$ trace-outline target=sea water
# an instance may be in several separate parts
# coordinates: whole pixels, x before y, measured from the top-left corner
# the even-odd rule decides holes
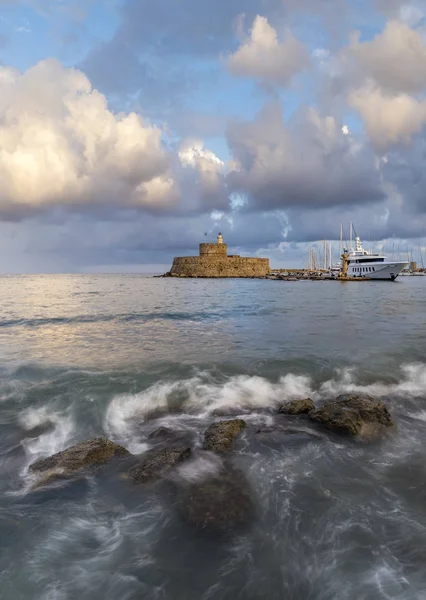
[[[380,599],[419,600],[426,597],[426,282],[421,278],[401,278],[395,282],[285,282],[262,280],[176,280],[133,275],[63,275],[59,276],[13,276],[0,278],[0,597],[4,600],[138,600],[142,598],[172,600],[376,600]],[[147,434],[156,425],[194,433],[195,447],[200,446],[204,429],[219,415],[230,413],[246,419],[250,430],[274,427],[278,407],[288,400],[310,397],[317,403],[346,392],[367,393],[385,400],[399,426],[394,434],[369,445],[329,435],[273,437],[244,433],[229,456],[250,482],[256,512],[247,526],[223,538],[197,532],[180,519],[168,485],[138,486],[101,471],[87,473],[73,484],[32,490],[28,465],[80,441],[103,435],[141,456],[151,445]],[[195,478],[213,466],[210,458],[201,455],[197,462],[181,466],[180,477]]]

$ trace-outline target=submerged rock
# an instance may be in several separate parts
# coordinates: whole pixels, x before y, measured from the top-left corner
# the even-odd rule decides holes
[[[178,430],[163,426],[160,426],[152,431],[148,436],[148,440],[156,444],[159,443],[189,443],[193,437],[190,431]]]
[[[167,448],[160,450],[154,450],[146,452],[143,456],[141,462],[133,466],[125,476],[132,479],[137,483],[146,483],[158,478],[173,467],[191,456],[191,448],[185,445]]]
[[[213,423],[210,425],[206,432],[203,446],[204,450],[219,452],[229,451],[232,447],[234,438],[237,437],[246,426],[245,420],[239,419],[234,419],[232,420],[226,420]]]
[[[54,430],[56,424],[51,421],[47,421],[29,429],[24,430],[24,439],[31,439],[39,437]]]
[[[350,394],[340,396],[334,401],[327,402],[319,408],[309,412],[309,418],[324,425],[329,429],[354,436],[358,436],[368,439],[374,438],[381,434],[386,428],[393,427],[395,424],[388,410],[383,402],[367,395],[351,395]]]
[[[58,478],[64,478],[79,470],[92,465],[106,462],[116,456],[125,456],[130,454],[124,447],[116,444],[105,438],[100,437],[94,439],[79,443],[49,457],[44,459],[39,460],[29,466],[29,470],[34,473],[38,473],[42,474],[41,481],[44,484]]]
[[[310,437],[316,439],[324,439],[323,435],[306,427],[291,427],[279,425],[266,426],[260,427],[255,431],[257,437],[267,440],[272,438],[274,440],[286,440],[290,436],[299,436]]]
[[[231,532],[249,522],[254,512],[254,507],[249,483],[242,472],[228,465],[222,465],[221,469],[215,474],[207,474],[205,478],[184,484],[180,487],[178,495],[178,508],[181,515],[189,524],[193,525],[196,529],[224,533]]]
[[[148,439],[153,440],[161,440],[161,441],[169,439],[175,437],[176,433],[176,431],[170,428],[162,426],[155,429],[149,434]]]
[[[315,409],[315,406],[311,398],[307,398],[305,399],[295,400],[287,403],[280,408],[278,412],[284,414],[293,415],[306,414]]]

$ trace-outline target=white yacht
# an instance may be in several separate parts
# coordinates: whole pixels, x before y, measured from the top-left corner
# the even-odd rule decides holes
[[[409,262],[389,261],[386,256],[368,251],[364,251],[361,240],[358,236],[355,239],[355,249],[350,249],[348,253],[348,276],[380,280],[395,280],[400,274],[402,270],[409,267]]]

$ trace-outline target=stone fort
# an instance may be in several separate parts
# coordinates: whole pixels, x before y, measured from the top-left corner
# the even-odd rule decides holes
[[[227,254],[227,245],[223,241],[223,236],[219,232],[216,243],[201,243],[199,246],[199,256],[178,257],[174,258],[172,267],[168,275],[178,277],[206,277],[210,278],[219,277],[250,278],[264,277],[269,274],[270,270],[269,259],[263,258],[250,258]]]

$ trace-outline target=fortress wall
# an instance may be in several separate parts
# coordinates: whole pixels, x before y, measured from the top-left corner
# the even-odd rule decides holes
[[[212,256],[210,255],[218,256],[222,256],[226,257],[227,253],[227,244],[207,243],[201,243],[199,246],[199,252],[200,256]]]
[[[213,254],[196,257],[178,257],[174,259],[172,268],[170,272],[172,276],[193,277],[265,277],[270,271],[269,259],[257,258],[248,258],[236,256],[218,256]]]

